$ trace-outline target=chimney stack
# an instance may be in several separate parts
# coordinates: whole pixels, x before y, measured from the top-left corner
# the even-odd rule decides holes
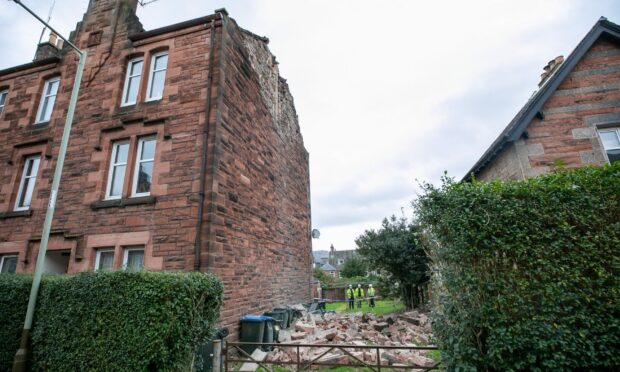
[[[43,42],[38,44],[34,60],[35,61],[41,60],[53,57],[58,57],[63,45],[63,41],[53,32],[50,32],[49,39],[47,42]]]
[[[557,57],[548,62],[548,64],[543,68],[543,72],[541,75],[541,79],[538,85],[539,88],[543,86],[544,84],[548,79],[557,69],[563,62],[565,58],[561,55]]]

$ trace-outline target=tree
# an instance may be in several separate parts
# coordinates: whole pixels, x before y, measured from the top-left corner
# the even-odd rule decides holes
[[[322,285],[325,284],[332,284],[335,280],[335,278],[328,274],[324,271],[319,268],[314,268],[313,271],[313,275]]]
[[[346,278],[350,278],[358,276],[366,276],[367,266],[363,259],[357,256],[352,256],[346,259],[340,272],[340,276]]]
[[[424,293],[423,289],[430,278],[429,259],[423,247],[421,237],[421,230],[419,226],[409,221],[404,217],[399,218],[394,216],[383,220],[381,228],[377,232],[373,229],[367,230],[355,240],[360,255],[371,265],[375,268],[386,272],[391,283],[398,286],[401,292],[402,299],[408,308],[414,308],[424,301]]]

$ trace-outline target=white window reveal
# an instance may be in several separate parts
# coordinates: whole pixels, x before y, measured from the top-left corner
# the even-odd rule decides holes
[[[109,271],[113,269],[114,253],[115,253],[114,249],[99,249],[96,254],[95,267],[96,272],[100,270],[103,271]]]
[[[39,154],[34,156],[30,156],[26,158],[21,178],[14,210],[16,211],[29,210],[31,202],[36,181],[37,174],[40,162],[40,158]]]
[[[56,77],[46,81],[44,87],[41,98],[40,104],[38,110],[36,119],[36,123],[42,123],[50,121],[59,87],[60,78]]]
[[[127,164],[129,145],[129,141],[120,141],[112,143],[112,151],[107,183],[106,199],[120,199],[122,195],[124,181]]]
[[[610,163],[620,161],[620,128],[610,128],[612,129],[599,130],[599,134],[601,138],[603,146],[607,154]]]
[[[4,108],[6,104],[6,100],[8,95],[8,90],[3,90],[1,91],[0,92],[0,115],[4,112]]]
[[[168,57],[167,51],[162,53],[158,53],[153,55],[151,60],[151,64],[148,84],[147,89],[147,96],[146,101],[157,100],[162,98],[163,96],[164,85],[166,73]]]
[[[143,59],[135,59],[128,62],[127,73],[123,93],[122,106],[132,105],[136,103],[138,95],[143,65]]]
[[[4,256],[0,256],[0,273],[15,273],[16,271],[17,264],[18,260],[18,256],[16,255],[2,255]]]
[[[139,139],[138,144],[137,154],[132,189],[132,196],[145,196],[150,195],[153,173],[156,141],[155,137],[145,137]]]
[[[124,249],[123,263],[123,267],[127,270],[137,271],[143,268],[144,264],[144,246],[136,246],[134,247],[128,247]]]

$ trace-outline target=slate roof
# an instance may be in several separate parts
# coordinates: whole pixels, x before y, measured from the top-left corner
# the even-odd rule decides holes
[[[325,263],[320,269],[324,271],[337,271],[337,269],[328,263]]]
[[[590,48],[599,38],[604,37],[616,42],[620,42],[620,26],[608,20],[602,16],[565,60],[547,80],[544,84],[528,101],[521,109],[497,138],[468,172],[463,178],[463,181],[469,181],[476,175],[489,163],[509,144],[517,140],[523,136],[529,124],[536,116],[544,117],[542,110],[543,106]]]

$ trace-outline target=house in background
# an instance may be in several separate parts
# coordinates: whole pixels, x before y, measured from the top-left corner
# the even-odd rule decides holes
[[[268,47],[268,40],[239,27],[223,10],[207,16],[145,32],[135,13],[138,0],[90,0],[87,11],[69,39],[88,53],[54,217],[45,266],[46,272],[71,273],[87,270],[136,269],[202,271],[217,274],[226,285],[220,325],[231,327],[234,336],[241,316],[311,299],[309,156],[303,144],[292,96]],[[0,70],[0,272],[32,272],[38,255],[40,236],[77,62],[75,54],[53,36],[38,47],[35,62]]]
[[[347,250],[337,251],[332,244],[329,251],[328,262],[339,270],[341,270],[346,260],[352,257],[357,257],[358,255],[357,250]]]
[[[339,278],[339,272],[337,268],[328,263],[326,263],[320,267],[320,270],[324,271],[327,274],[335,278]]]
[[[546,67],[537,91],[465,176],[464,180],[475,178],[479,180],[506,179],[521,179],[550,172],[557,166],[568,168],[594,164],[599,165],[620,160],[620,27],[602,17],[565,60],[559,57],[551,61]]]
[[[329,250],[325,250],[313,251],[313,255],[314,261],[313,268],[322,268],[324,265],[329,264],[331,268],[335,269],[338,273],[341,270],[346,260],[351,257],[357,257],[358,255],[357,250],[349,250],[337,251],[332,243]]]

